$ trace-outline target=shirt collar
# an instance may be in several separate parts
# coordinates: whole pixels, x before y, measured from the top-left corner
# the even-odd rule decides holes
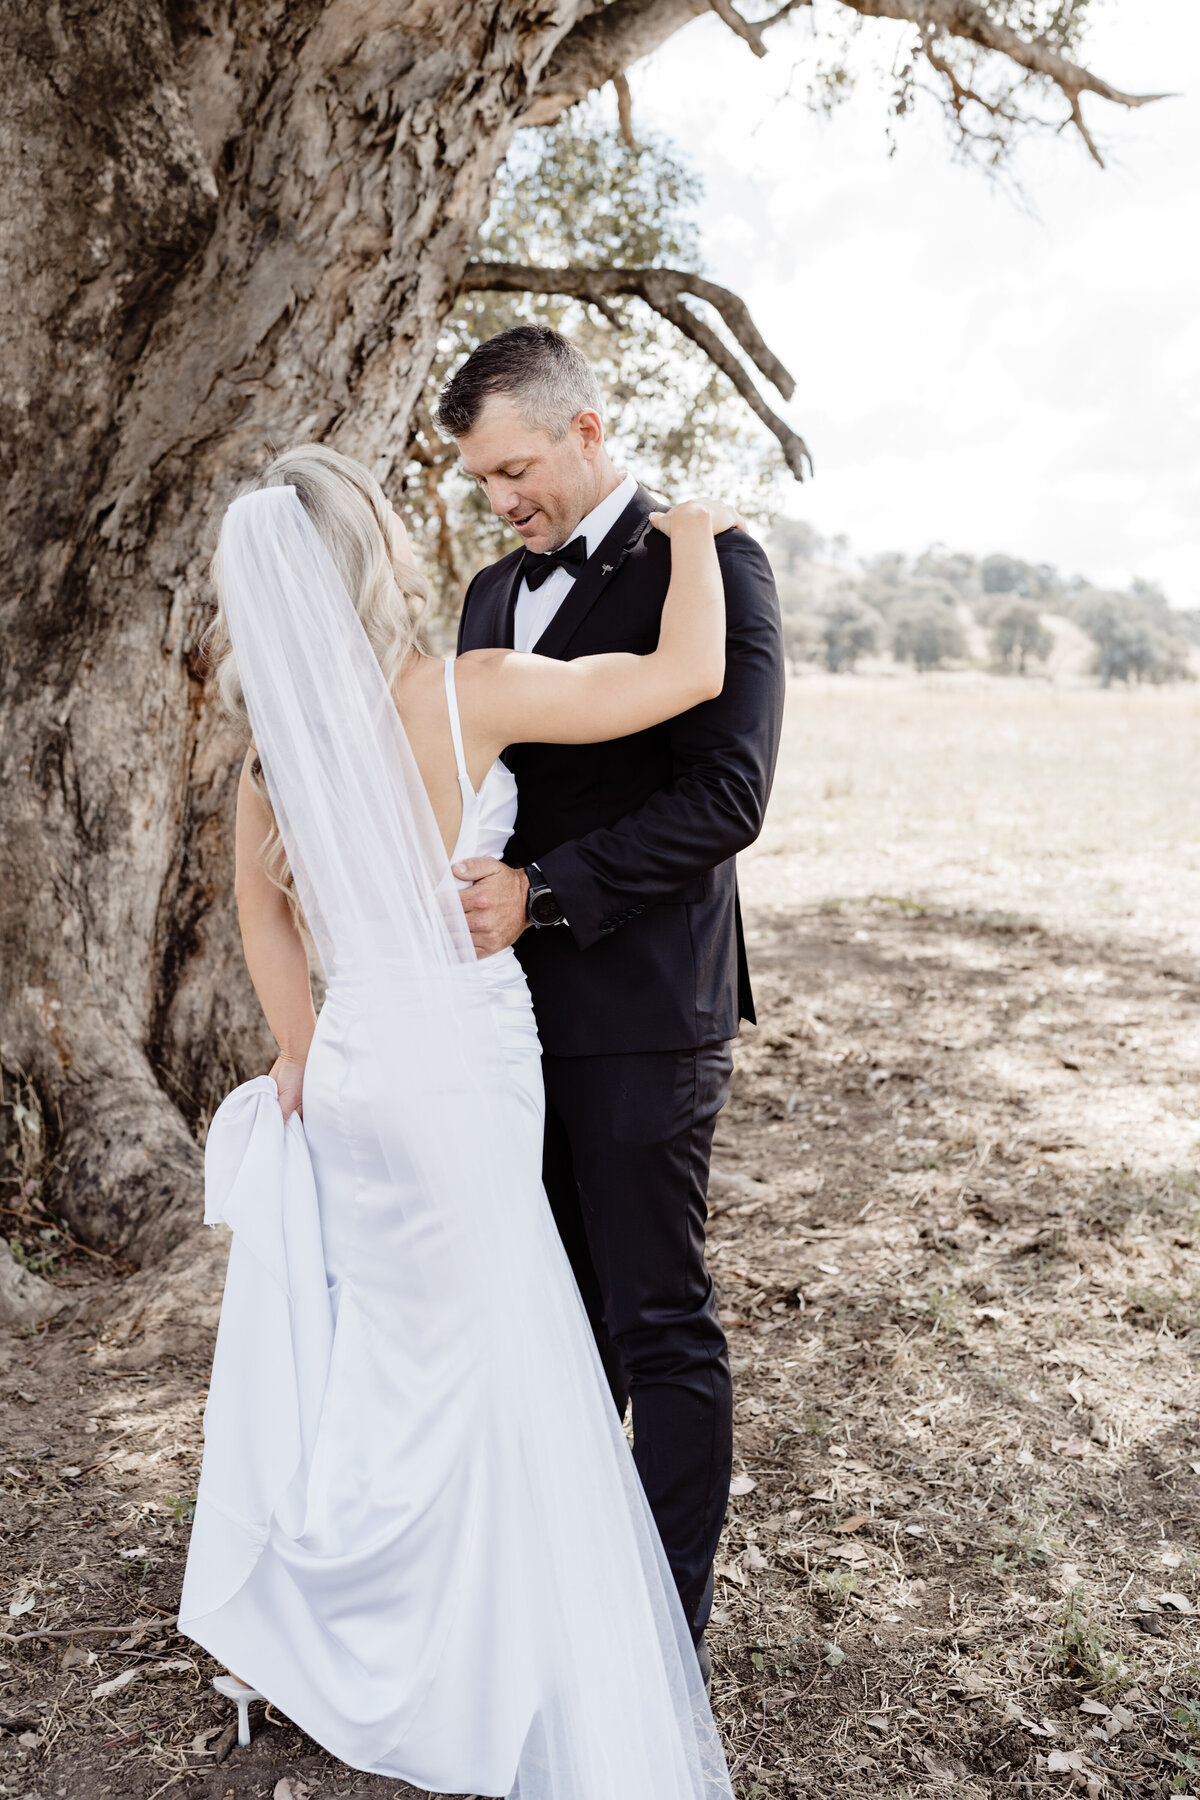
[[[588,557],[592,556],[636,494],[638,484],[634,475],[627,475],[616,488],[582,519],[572,536],[584,535]]]

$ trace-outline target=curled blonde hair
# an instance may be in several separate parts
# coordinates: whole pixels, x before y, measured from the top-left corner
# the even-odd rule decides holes
[[[363,465],[322,444],[305,444],[281,453],[241,494],[283,485],[292,487],[330,554],[391,689],[411,648],[424,648],[420,625],[428,603],[428,586],[415,567],[397,557],[393,549],[390,505],[378,481]],[[250,724],[227,621],[222,588],[220,543],[210,566],[217,597],[217,613],[203,640],[209,675],[225,711],[243,727],[250,748],[254,748]],[[260,763],[256,754],[250,766],[251,779],[272,817],[272,829],[261,850],[262,865],[269,879],[286,894],[298,924],[304,923],[287,858],[274,816]]]

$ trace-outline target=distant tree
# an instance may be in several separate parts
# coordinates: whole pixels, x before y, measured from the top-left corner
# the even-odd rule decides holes
[[[1051,654],[1054,642],[1053,636],[1042,621],[1037,607],[1029,601],[1015,600],[994,611],[991,616],[990,645],[992,655],[997,662],[1024,676],[1029,658],[1044,661]]]
[[[768,552],[776,574],[795,575],[799,563],[815,561],[825,547],[825,539],[806,521],[777,517],[767,542]]]
[[[795,610],[785,610],[782,617],[784,654],[789,666],[794,671],[801,663],[813,661],[824,652],[823,623],[819,616],[809,611]]]
[[[1200,609],[1174,607],[1164,600],[1164,625],[1172,635],[1176,635],[1193,645],[1200,645]],[[1137,594],[1146,585],[1136,579],[1131,585],[1131,593]],[[1161,594],[1161,589],[1154,588],[1156,593]]]
[[[878,647],[883,625],[882,619],[875,609],[849,591],[835,597],[820,610],[820,633],[826,667],[835,673],[851,671],[861,657],[872,654]]]
[[[966,657],[967,647],[964,632],[954,609],[938,599],[924,598],[902,602],[892,613],[892,651],[897,661],[911,661],[920,670],[933,669],[946,661]]]
[[[1190,678],[1187,639],[1170,629],[1167,603],[1159,590],[1143,586],[1140,592],[1085,590],[1076,603],[1075,617],[1096,645],[1094,666],[1102,687],[1107,688],[1115,681],[1159,684]]]
[[[1195,621],[1197,614],[1173,607],[1160,584],[1135,576],[1132,580],[1127,591],[1129,604],[1170,634]]]
[[[939,544],[930,547],[914,561],[913,576],[917,582],[936,583],[949,587],[959,598],[968,599],[974,597],[981,585],[979,564],[976,558],[967,553],[950,551],[944,546]]]
[[[864,584],[886,604],[903,594],[907,588],[910,573],[908,559],[901,551],[886,551],[863,560]]]
[[[1045,600],[1063,590],[1063,582],[1057,571],[1050,564],[1032,564],[1004,554],[993,554],[984,558],[979,566],[982,590],[986,594],[1012,594],[1026,599]]]
[[[984,593],[1021,594],[1026,593],[1026,576],[1029,565],[1015,558],[1002,554],[991,554],[983,559],[980,566],[981,582]]]

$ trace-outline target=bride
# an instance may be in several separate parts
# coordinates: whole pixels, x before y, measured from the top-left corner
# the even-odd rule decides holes
[[[720,693],[724,672],[724,599],[713,534],[742,523],[727,506],[690,501],[652,520],[671,540],[672,576],[654,651],[561,660],[491,649],[442,663],[418,642],[424,594],[403,526],[368,471],[321,445],[286,452],[226,512],[214,567],[220,607],[210,638],[220,695],[253,736],[238,789],[236,891],[247,966],[280,1052],[270,1074],[242,1085],[217,1110],[206,1143],[206,1220],[232,1228],[230,1258],[205,1423],[205,1452],[179,1626],[231,1671],[217,1685],[240,1702],[264,1696],[344,1763],[434,1791],[542,1800],[716,1800],[731,1790],[690,1637],[541,1185],[542,1099],[538,1041],[525,978],[511,948],[476,961],[450,864],[502,852],[515,819],[516,787],[499,754],[512,741],[587,743],[638,732]],[[313,1009],[306,940],[310,933],[327,985],[319,1017]]]

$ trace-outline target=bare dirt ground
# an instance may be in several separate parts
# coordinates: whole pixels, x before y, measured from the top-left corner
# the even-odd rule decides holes
[[[1195,1410],[1200,1339],[1200,958],[1199,698],[1189,690],[1129,696],[969,679],[796,683],[772,821],[744,873],[762,1023],[744,1036],[713,1163],[711,1246],[739,1393],[736,1480],[716,1585],[714,1698],[740,1798],[1200,1794],[1200,1427]],[[404,1791],[337,1765],[271,1712],[246,1752],[231,1747],[207,1660],[171,1630],[199,1455],[204,1356],[152,1360],[67,1323],[0,1346],[3,1536],[0,1546],[0,1793],[16,1796],[318,1800]],[[59,1279],[84,1283],[84,1257],[61,1256]]]

